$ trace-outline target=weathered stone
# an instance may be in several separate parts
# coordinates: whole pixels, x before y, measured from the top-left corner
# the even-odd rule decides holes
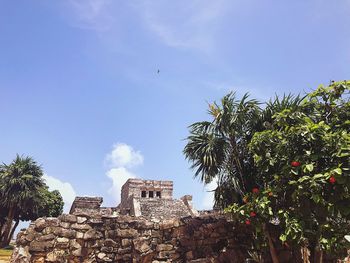
[[[76,238],[79,239],[83,239],[84,233],[82,232],[78,232],[77,230],[76,234]]]
[[[104,246],[111,247],[117,247],[118,245],[114,240],[110,239],[106,239],[104,242]]]
[[[92,229],[88,230],[88,231],[84,233],[83,239],[87,240],[98,239],[99,239],[103,237],[102,233],[99,232]]]
[[[149,243],[149,240],[146,238],[142,238],[138,239],[134,239],[133,241],[134,249],[140,253],[142,254],[150,250],[151,249],[148,243]]]
[[[45,219],[44,218],[40,218],[36,220],[35,223],[35,230],[39,232],[43,230],[44,228],[48,226],[48,225]]]
[[[95,218],[90,218],[88,221],[88,223],[94,225],[103,224],[103,221],[101,217],[93,217]]]
[[[71,214],[63,214],[61,215],[57,218],[63,222],[73,223],[77,222],[77,219],[75,215]]]
[[[122,254],[124,254],[132,252],[131,251],[131,247],[126,247],[128,248],[119,248],[118,250],[118,254],[124,255]]]
[[[160,229],[163,230],[173,228],[175,223],[175,220],[164,220],[160,225]]]
[[[106,255],[107,254],[100,252],[102,253],[98,253],[97,256],[99,259],[103,259]]]
[[[55,239],[56,236],[55,235],[51,233],[51,234],[39,236],[37,240],[40,241],[47,241]]]
[[[10,263],[28,263],[30,260],[31,256],[28,250],[28,247],[25,248],[20,246],[14,248]]]
[[[116,235],[123,238],[134,238],[138,236],[139,234],[137,230],[133,229],[117,229],[116,231]]]
[[[75,231],[71,229],[58,228],[54,229],[54,234],[60,237],[70,238],[74,238],[76,235],[76,231]]]
[[[170,262],[178,263],[185,262],[231,262],[231,258],[236,258],[235,263],[244,261],[244,257],[236,243],[238,238],[244,242],[248,233],[242,231],[238,232],[229,221],[225,220],[223,216],[202,216],[197,218],[169,219],[159,221],[127,216],[120,216],[116,217],[106,216],[102,217],[102,224],[92,224],[93,219],[101,220],[101,215],[90,215],[88,216],[75,216],[71,218],[62,215],[63,220],[41,219],[31,224],[27,231],[18,233],[17,242],[23,246],[14,249],[17,251],[21,250],[29,252],[23,254],[23,259],[27,258],[25,262],[65,262],[69,263],[92,262],[131,262],[129,263]],[[18,258],[19,253],[14,251],[13,259]],[[12,263],[23,263],[18,260]],[[76,222],[66,222],[70,220]]]
[[[81,245],[75,240],[71,240],[70,243],[71,253],[73,256],[80,257],[81,255]]]
[[[56,227],[47,227],[41,232],[45,235],[49,235],[48,234],[54,233],[54,231],[58,228]]]
[[[130,239],[122,239],[121,242],[122,247],[126,247],[130,245],[131,243]]]
[[[61,262],[65,260],[65,256],[69,256],[65,254],[65,251],[61,250],[55,250],[50,252],[46,255],[45,262]]]
[[[192,260],[193,258],[193,251],[189,251],[187,252],[186,253],[186,259],[188,260]]]
[[[90,225],[86,224],[79,224],[75,223],[71,225],[71,228],[77,230],[88,230],[92,228]]]
[[[69,243],[69,239],[67,238],[62,237],[58,237],[56,240],[57,243]]]
[[[30,232],[26,235],[25,236],[25,240],[29,241],[30,242],[34,240],[35,236],[35,234],[31,232]]]
[[[77,223],[81,224],[87,221],[87,218],[85,217],[77,216]]]
[[[158,251],[169,251],[173,249],[173,245],[169,244],[159,244],[158,246],[157,244],[156,251],[160,252]]]
[[[35,241],[35,240],[31,242],[29,246],[29,252],[44,252],[48,250],[48,249],[53,247],[54,243],[53,241]]]
[[[60,222],[60,226],[67,229],[69,228],[71,224],[68,222]]]
[[[102,246],[101,249],[102,252],[110,253],[114,251],[114,248],[112,247]]]
[[[33,261],[33,263],[44,263],[45,262],[45,258],[43,257],[37,257],[39,258],[34,258]]]
[[[58,237],[56,240],[56,242],[55,247],[63,249],[64,248],[68,248],[69,246],[69,239],[64,237]]]

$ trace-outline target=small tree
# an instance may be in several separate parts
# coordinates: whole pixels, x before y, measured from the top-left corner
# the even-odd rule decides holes
[[[54,191],[50,192],[44,182],[42,169],[31,157],[22,157],[17,155],[16,159],[9,165],[4,164],[0,166],[0,228],[0,248],[8,245],[20,220],[34,220],[39,217],[44,216],[57,216],[62,212],[63,204],[62,198],[58,191]]]

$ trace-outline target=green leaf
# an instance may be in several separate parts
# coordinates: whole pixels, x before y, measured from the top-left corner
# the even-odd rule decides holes
[[[285,234],[281,234],[283,235],[280,235],[279,239],[283,242],[285,242],[287,240],[287,236]]]
[[[306,171],[312,172],[314,168],[313,164],[311,163],[312,164],[308,164],[304,167],[308,170]]]
[[[333,172],[339,175],[343,174],[342,173],[342,169],[341,168],[337,168],[333,170]]]

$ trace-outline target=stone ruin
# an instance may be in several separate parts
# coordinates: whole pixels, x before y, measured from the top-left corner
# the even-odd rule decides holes
[[[161,219],[178,218],[190,216],[196,216],[200,214],[192,206],[192,195],[185,195],[178,200],[173,198],[173,181],[142,180],[140,179],[128,179],[126,183],[122,186],[121,193],[121,203],[116,207],[100,207],[103,201],[102,197],[76,197],[70,210],[70,214],[73,214],[77,212],[83,212],[91,214],[116,215],[128,215],[137,217],[141,216],[147,218],[156,218]]]
[[[216,214],[202,215],[192,207],[192,196],[187,195],[179,199],[173,199],[173,182],[135,179],[129,179],[122,187],[120,204],[116,207],[101,207],[103,199],[99,197],[76,197],[71,207],[69,214],[64,214],[56,218],[40,218],[31,223],[29,227],[18,234],[15,249],[10,262],[73,262],[119,262],[147,263],[184,262],[198,263],[203,262],[243,262],[246,255],[241,250],[242,243],[237,240],[243,239],[243,232],[236,229],[224,216]]]
[[[173,198],[173,183],[169,181],[158,181],[134,179],[129,179],[122,188],[121,195],[121,203],[116,207],[101,207],[102,197],[76,197],[69,214],[63,214],[57,218],[40,218],[30,224],[28,228],[22,231],[17,235],[16,246],[11,259],[11,263],[40,263],[49,262],[86,263],[105,262],[128,263],[163,263],[167,262],[182,263],[244,263],[249,256],[247,252],[250,246],[249,242],[252,238],[250,227],[238,225],[222,214],[212,211],[196,211],[191,204],[192,197],[187,195],[177,200]],[[299,262],[294,252],[284,248],[278,248],[278,256],[284,259],[279,262]]]

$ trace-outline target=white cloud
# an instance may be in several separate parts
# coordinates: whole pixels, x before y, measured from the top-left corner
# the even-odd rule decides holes
[[[215,190],[217,186],[217,180],[214,180],[208,184],[206,184],[204,188],[205,192],[202,201],[202,205],[203,209],[213,209],[214,203],[214,191],[212,190]]]
[[[60,180],[54,177],[44,174],[43,178],[46,182],[47,186],[48,186],[50,191],[57,190],[61,193],[64,203],[64,212],[69,212],[69,210],[76,196],[76,193],[74,189],[71,184],[67,182],[63,182]]]
[[[139,4],[133,6],[143,20],[145,26],[158,37],[165,44],[172,47],[185,48],[192,48],[203,51],[208,51],[212,49],[215,41],[215,35],[218,30],[218,26],[220,21],[226,13],[231,1],[223,0],[211,1],[193,0],[191,1],[143,1]]]
[[[120,200],[121,186],[130,178],[138,178],[135,174],[128,169],[130,169],[143,164],[144,159],[140,151],[135,151],[131,146],[124,143],[118,143],[113,145],[113,150],[105,157],[105,163],[111,168],[106,172],[106,176],[112,180],[112,185],[107,192],[113,197],[116,204],[119,204]]]
[[[134,23],[154,35],[164,44],[171,47],[189,49],[187,48],[208,52],[214,49],[217,41],[217,34],[221,32],[220,29],[222,25],[223,18],[228,12],[236,1],[223,0],[209,1],[211,0],[163,1],[157,1],[151,0],[122,2],[109,0],[66,0],[66,7],[63,15],[69,20],[71,25],[84,29],[90,29],[102,34],[97,34],[101,37],[109,39],[119,39],[119,35],[123,34],[121,24],[128,23]],[[123,19],[128,19],[127,22]]]
[[[113,150],[106,157],[106,163],[111,167],[134,167],[143,164],[143,157],[139,151],[135,151],[132,147],[126,144],[122,143],[118,143],[113,146]]]
[[[121,189],[122,185],[130,178],[134,178],[138,177],[129,171],[124,167],[119,167],[117,168],[113,168],[109,170],[106,174],[111,180],[112,178],[112,186],[108,191],[109,194],[111,194],[116,202],[116,205],[118,205],[120,201]]]

